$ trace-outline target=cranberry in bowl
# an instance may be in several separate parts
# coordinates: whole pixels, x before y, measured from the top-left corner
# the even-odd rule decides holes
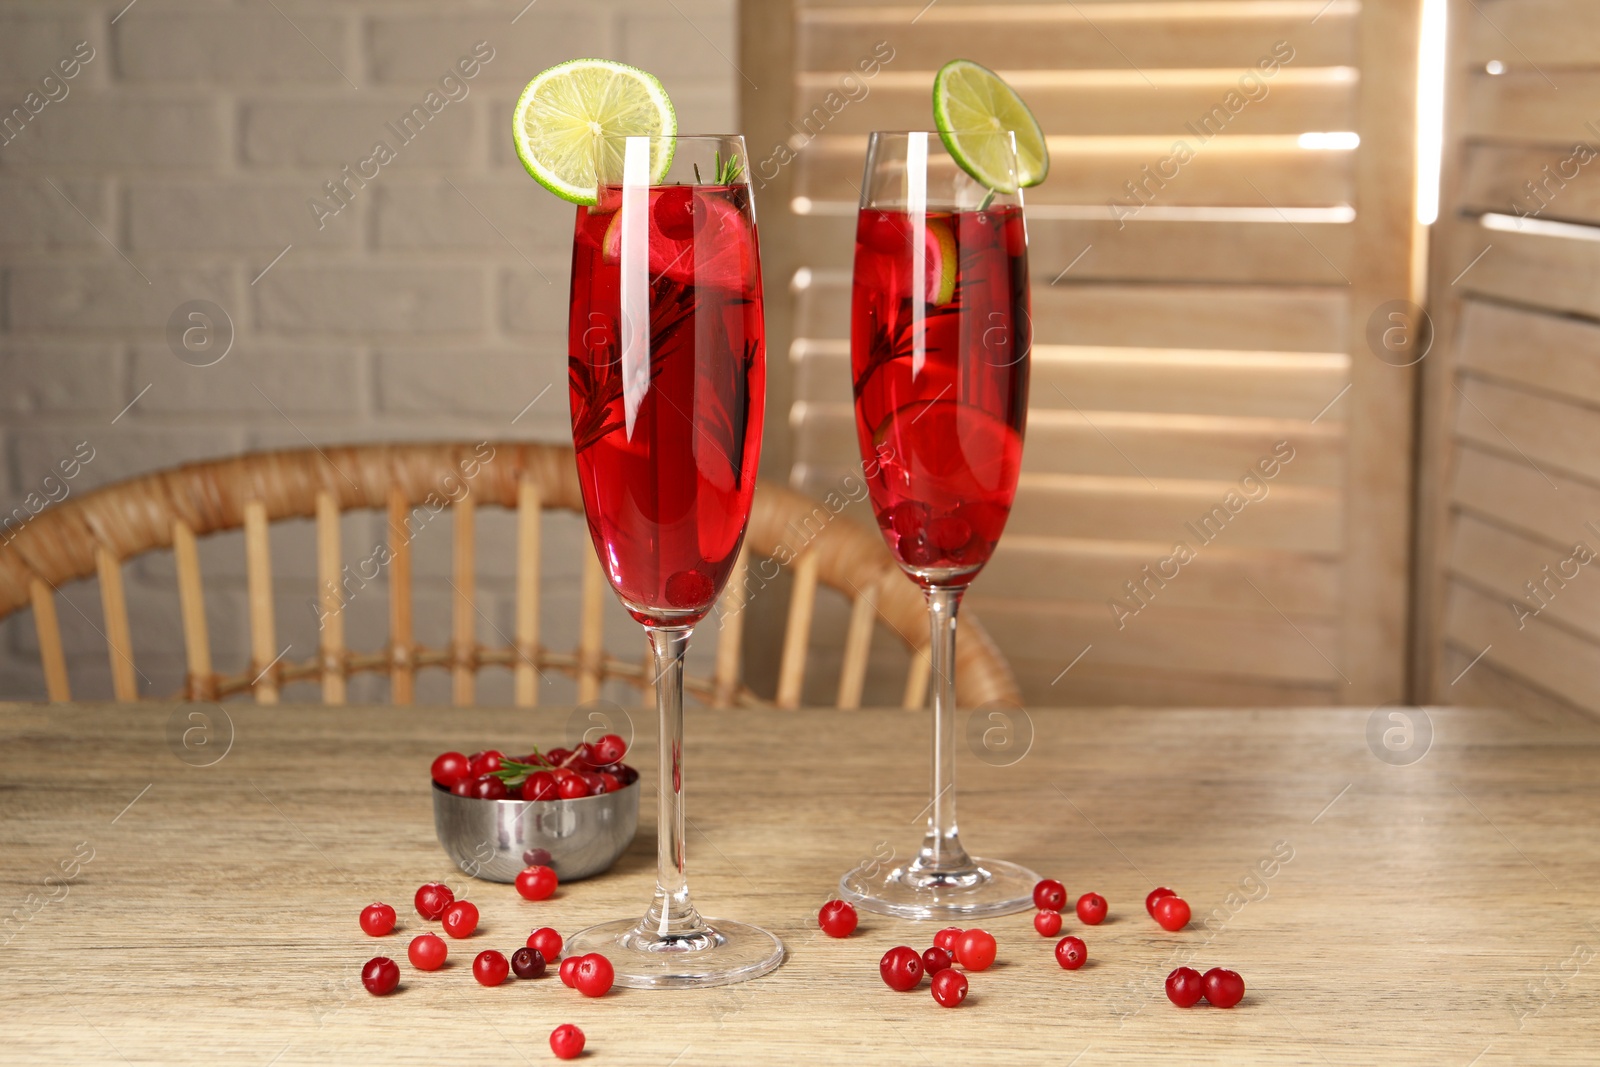
[[[640,792],[637,772],[619,758],[603,766],[589,759],[595,746],[585,745],[575,752],[557,748],[513,757],[494,750],[468,754],[445,752],[433,761],[431,772],[436,834],[445,851],[464,873],[484,880],[511,883],[527,866],[552,867],[562,884],[605,872],[626,849],[636,833]]]

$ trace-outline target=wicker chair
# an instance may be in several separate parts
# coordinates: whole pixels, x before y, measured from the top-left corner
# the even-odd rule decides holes
[[[143,475],[84,495],[38,514],[0,548],[0,618],[32,605],[49,699],[69,701],[71,692],[55,606],[56,586],[98,574],[114,693],[119,702],[139,699],[121,565],[142,552],[170,547],[174,553],[187,663],[184,698],[214,700],[249,691],[259,703],[275,703],[287,682],[319,678],[325,704],[345,703],[348,677],[357,672],[387,672],[393,704],[411,704],[419,669],[449,669],[455,706],[474,703],[478,668],[493,665],[511,668],[516,705],[536,704],[538,672],[554,669],[576,676],[580,702],[596,698],[605,679],[619,678],[643,692],[652,684],[642,654],[628,661],[605,654],[602,610],[610,593],[595,553],[586,552],[576,648],[564,652],[545,647],[539,629],[541,508],[583,509],[571,448],[499,441],[479,444],[372,445],[257,453]],[[844,592],[852,603],[837,694],[838,707],[860,703],[875,623],[880,616],[913,652],[902,703],[922,707],[929,679],[925,604],[874,533],[848,521],[833,521],[836,509],[766,483],[757,492],[745,548],[724,594],[713,674],[685,679],[687,692],[715,706],[769,706],[741,679],[742,598],[774,573],[766,562],[752,575],[751,555],[794,568],[774,703],[781,708],[799,705],[818,582]],[[381,650],[360,653],[346,647],[342,612],[340,514],[357,509],[386,509],[388,522],[389,644]],[[300,661],[277,658],[268,527],[278,519],[314,517],[321,626],[319,655]],[[223,675],[213,668],[196,538],[243,527],[252,661],[244,672]],[[486,646],[477,641],[474,596],[475,515],[482,505],[516,510],[515,627],[510,645]],[[413,640],[411,541],[413,524],[447,508],[453,515],[452,638],[448,647],[424,647]],[[1011,670],[975,618],[962,618],[957,698],[966,706],[1020,698]]]

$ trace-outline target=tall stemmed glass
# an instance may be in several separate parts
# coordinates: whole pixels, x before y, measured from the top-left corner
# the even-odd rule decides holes
[[[602,179],[595,206],[577,208],[569,321],[570,406],[578,473],[591,537],[608,578],[624,606],[646,629],[654,657],[660,729],[658,765],[658,871],[656,893],[642,919],[622,919],[590,927],[571,937],[569,953],[599,952],[611,959],[619,985],[652,988],[720,985],[758,977],[780,964],[784,947],[774,935],[751,925],[703,918],[690,900],[685,867],[682,747],[682,661],[694,626],[712,607],[736,561],[751,508],[764,418],[765,365],[764,326],[757,239],[743,139],[736,136],[655,136],[603,141],[600,158],[615,163],[616,180]]]
[[[926,835],[914,860],[889,868],[875,859],[842,876],[841,896],[869,910],[910,918],[955,919],[1008,913],[1030,907],[1037,874],[1014,863],[970,857],[960,841],[956,821],[954,732],[956,615],[963,593],[990,557],[1008,517],[1018,479],[1028,396],[1030,335],[1026,237],[1012,135],[963,136],[963,147],[981,154],[989,173],[1010,173],[1010,191],[987,189],[957,165],[934,132],[875,132],[870,138],[858,217],[853,280],[851,347],[856,426],[874,512],[886,542],[906,573],[923,589],[930,609],[933,706],[932,786]]]

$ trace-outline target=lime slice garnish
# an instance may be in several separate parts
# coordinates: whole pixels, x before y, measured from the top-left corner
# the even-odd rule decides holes
[[[1049,158],[1044,135],[1035,117],[1017,93],[996,73],[969,60],[957,59],[946,63],[936,74],[933,90],[934,124],[947,150],[965,171],[986,187],[1005,194],[1041,183],[1048,174]],[[1016,144],[1016,174],[1013,178],[1009,150],[993,134],[1011,130]]]
[[[956,242],[948,222],[938,219],[928,219],[926,227],[925,301],[935,306],[947,306],[954,298],[958,258]]]
[[[676,115],[661,81],[649,73],[623,63],[598,59],[576,59],[553,66],[534,77],[522,92],[513,113],[513,139],[517,154],[529,174],[548,190],[570,203],[595,205],[598,177],[619,181],[622,173],[622,143],[601,136],[663,135],[669,139],[676,131]],[[672,140],[666,139],[652,153],[652,184],[664,182],[672,157]]]

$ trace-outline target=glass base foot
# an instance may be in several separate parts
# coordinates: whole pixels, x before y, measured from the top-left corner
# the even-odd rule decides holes
[[[970,866],[954,872],[940,873],[918,869],[910,864],[886,870],[881,863],[871,862],[846,873],[839,882],[841,898],[867,911],[903,918],[940,921],[1002,915],[1034,908],[1032,893],[1040,875],[1012,862],[974,858]]]
[[[663,938],[634,919],[622,919],[592,926],[576,933],[567,941],[563,955],[570,957],[598,951],[613,964],[616,985],[631,988],[689,988],[728,985],[760,977],[775,969],[784,959],[784,946],[776,936],[758,927],[725,920],[707,919],[704,931],[681,937]]]

